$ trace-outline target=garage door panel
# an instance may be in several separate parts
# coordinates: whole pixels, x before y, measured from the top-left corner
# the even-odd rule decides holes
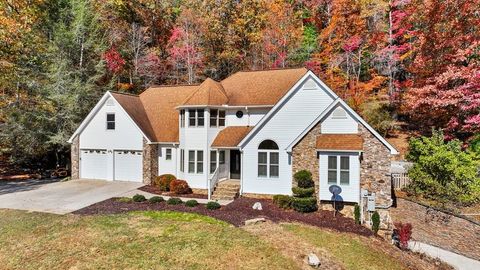
[[[107,180],[107,170],[108,158],[107,151],[103,149],[93,149],[95,150],[87,149],[83,149],[79,151],[81,152],[80,159],[80,177],[87,179],[102,179]]]
[[[142,151],[125,151],[115,150],[114,153],[114,179],[122,181],[129,181],[142,182],[143,176],[142,170],[143,168],[143,164]]]

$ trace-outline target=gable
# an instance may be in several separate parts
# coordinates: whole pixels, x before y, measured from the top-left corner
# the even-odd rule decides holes
[[[339,105],[338,105],[331,109],[331,110],[325,117],[321,122],[321,130],[322,134],[354,134],[358,133],[358,124],[357,122],[350,113],[348,113],[346,109]]]

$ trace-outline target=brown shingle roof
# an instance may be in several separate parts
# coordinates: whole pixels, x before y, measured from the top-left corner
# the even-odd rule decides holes
[[[132,119],[151,141],[155,139],[155,134],[143,105],[139,97],[140,96],[133,95],[114,92],[111,92],[112,95],[123,108]]]
[[[253,128],[254,127],[246,126],[229,126],[220,131],[217,135],[215,139],[212,144],[212,147],[237,147],[240,142]]]
[[[191,94],[183,103],[182,105],[222,105],[228,103],[228,98],[221,84],[209,78],[207,78],[198,88],[198,89]]]
[[[304,68],[299,68],[295,69],[286,69],[259,71],[238,72],[223,80],[221,83],[229,99],[228,105],[234,106],[239,105],[274,105],[283,97],[300,78],[306,74],[308,70]]]
[[[176,109],[194,90],[198,88],[198,84],[191,86],[176,86],[170,87],[166,86],[160,87],[152,87],[140,94],[140,99],[143,105],[148,118],[155,135],[154,141],[159,142],[179,142],[178,112]]]
[[[338,150],[363,151],[363,139],[360,135],[356,134],[322,134],[317,136],[316,141],[316,146],[317,150]]]

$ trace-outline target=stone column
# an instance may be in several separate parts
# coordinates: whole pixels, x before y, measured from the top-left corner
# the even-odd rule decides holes
[[[79,179],[79,162],[80,158],[79,141],[79,136],[77,135],[73,140],[72,144],[71,145],[71,179]]]
[[[146,140],[144,138],[143,140],[143,182],[146,184],[151,184],[153,180],[157,175],[158,177],[158,145],[156,144],[148,144]]]

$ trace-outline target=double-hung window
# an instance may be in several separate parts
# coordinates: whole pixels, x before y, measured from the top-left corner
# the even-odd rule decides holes
[[[109,130],[115,130],[115,114],[113,113],[107,113],[106,118],[106,129]]]
[[[225,110],[211,109],[210,112],[210,127],[221,127],[225,126],[225,117],[226,113]]]
[[[203,173],[203,151],[199,150],[189,150],[188,153],[188,173],[196,173],[200,174]]]
[[[172,160],[172,149],[170,148],[166,148],[166,152],[165,159],[168,160]]]
[[[202,109],[192,109],[190,110],[189,111],[189,126],[192,127],[203,127],[205,122],[204,114],[204,110]]]
[[[335,184],[344,185],[349,185],[350,181],[350,156],[328,156],[328,184],[335,185]]]
[[[185,127],[185,110],[180,110],[180,127]]]
[[[180,152],[180,171],[183,172],[184,172],[184,167],[185,163],[184,165],[185,159],[185,153],[184,149],[181,149]]]
[[[278,145],[274,142],[270,140],[265,140],[259,145],[258,152],[258,177],[266,177],[275,178],[279,177],[279,150]]]

